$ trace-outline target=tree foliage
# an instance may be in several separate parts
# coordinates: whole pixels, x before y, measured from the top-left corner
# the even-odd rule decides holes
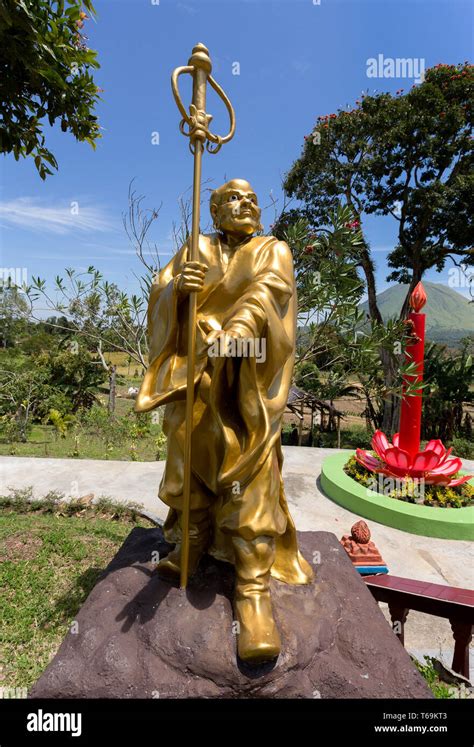
[[[131,294],[121,291],[117,285],[105,280],[101,272],[91,265],[85,272],[79,272],[71,268],[66,269],[64,277],[56,276],[53,291],[49,291],[45,280],[34,276],[30,285],[25,289],[29,305],[29,318],[36,319],[35,302],[40,298],[46,302],[49,308],[62,316],[51,319],[49,323],[51,327],[79,337],[87,348],[96,352],[101,358],[104,368],[108,368],[103,357],[103,350],[124,352],[141,367],[146,367],[147,342],[146,335],[146,299],[143,295]]]
[[[472,115],[473,67],[465,63],[461,65],[439,65],[426,71],[425,81],[405,94],[401,88],[395,95],[384,93],[362,96],[351,109],[318,117],[313,132],[306,137],[302,153],[288,174],[284,185],[288,194],[301,200],[301,207],[290,211],[281,218],[291,223],[303,216],[313,230],[319,225],[325,225],[339,201],[348,206],[361,227],[361,239],[352,249],[352,258],[364,273],[370,318],[376,326],[384,323],[377,302],[374,263],[368,238],[364,231],[364,218],[368,215],[392,216],[397,225],[397,240],[387,259],[391,271],[387,280],[408,283],[407,295],[400,311],[400,318],[406,318],[411,292],[426,270],[434,268],[441,272],[448,258],[466,265],[474,263],[471,248],[474,238],[470,207],[474,201],[473,146],[471,135]],[[398,376],[399,361],[382,347],[379,356],[385,388],[389,392]],[[398,428],[399,400],[389,396],[385,401],[382,427],[389,433]]]
[[[362,96],[353,109],[318,117],[313,133],[307,137],[302,154],[287,175],[284,188],[303,202],[301,212],[313,226],[324,224],[339,200],[350,206],[356,219],[362,223],[363,214],[391,215],[397,223],[397,242],[387,258],[392,271],[387,279],[410,284],[407,297],[426,270],[432,267],[442,270],[448,257],[462,258],[465,263],[473,263],[474,259],[469,251],[474,239],[474,232],[470,211],[474,195],[472,120],[473,67],[466,63],[462,65],[439,65],[426,71],[425,81],[404,95],[402,88],[394,96],[388,93]],[[373,266],[368,240],[366,235],[358,248],[358,260],[366,276],[371,317],[381,321],[376,306]]]
[[[396,351],[404,348],[406,331],[402,322],[391,321],[386,325],[376,322],[368,326],[364,324],[365,314],[358,307],[365,288],[358,270],[358,252],[364,241],[359,224],[349,206],[338,203],[334,211],[329,211],[325,225],[313,230],[306,219],[284,212],[273,228],[274,234],[287,241],[293,252],[298,298],[298,321],[299,325],[295,369],[295,380],[298,385],[322,399],[332,400],[342,397],[358,395],[367,402],[366,421],[373,429],[380,426],[384,402],[389,394],[399,397],[401,393],[402,378],[412,367],[402,366],[388,389],[380,373],[380,350],[393,359]]]
[[[56,158],[47,147],[43,128],[46,121],[52,126],[58,121],[63,132],[71,132],[78,141],[84,141],[95,147],[95,142],[100,135],[98,122],[93,110],[100,94],[90,70],[99,67],[96,52],[88,48],[82,30],[85,21],[95,13],[91,0],[1,0],[0,5],[0,153],[13,153],[15,159],[31,156],[42,179],[53,173],[49,167],[58,168]]]
[[[423,402],[423,435],[427,438],[439,438],[444,441],[450,441],[457,436],[472,437],[472,417],[466,412],[465,406],[474,404],[474,360],[469,351],[469,341],[465,341],[463,347],[455,354],[448,354],[445,347],[433,343],[428,346],[425,355],[424,376],[426,384]]]
[[[98,401],[97,394],[106,377],[105,371],[98,360],[81,346],[73,347],[68,346],[54,351],[25,356],[15,348],[1,351],[0,358],[0,430],[8,439],[25,441],[33,422],[43,422],[50,418],[51,410],[56,410],[61,417],[76,413],[82,409],[91,407],[94,402]]]

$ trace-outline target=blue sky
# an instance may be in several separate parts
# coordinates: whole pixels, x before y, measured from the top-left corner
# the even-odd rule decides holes
[[[96,0],[97,19],[85,23],[89,46],[97,50],[101,66],[94,78],[104,90],[98,110],[103,135],[95,151],[56,128],[47,128],[47,143],[59,161],[59,172],[42,183],[31,159],[16,163],[11,155],[1,160],[0,234],[3,266],[26,268],[27,274],[51,278],[68,266],[78,269],[94,264],[110,280],[129,290],[136,290],[139,266],[122,227],[122,212],[126,209],[128,185],[134,176],[136,192],[146,195],[144,206],[162,206],[153,234],[165,262],[172,251],[171,224],[179,219],[177,199],[192,182],[192,161],[185,138],[178,131],[179,116],[169,87],[172,68],[186,64],[194,44],[200,40],[208,46],[213,62],[213,74],[229,96],[236,110],[237,126],[235,138],[215,156],[205,155],[203,177],[217,187],[225,178],[242,177],[251,180],[263,206],[270,205],[270,193],[279,199],[281,178],[299,155],[304,135],[310,132],[317,117],[353,103],[363,91],[409,89],[412,80],[367,78],[367,60],[380,54],[394,58],[424,58],[427,68],[439,62],[455,63],[472,58],[472,5],[461,0],[367,0],[363,1],[309,0],[193,0]],[[395,242],[395,220],[371,218],[364,224],[375,254],[379,291],[385,287],[386,255]],[[226,132],[227,122],[223,106],[212,94],[208,100],[208,111],[214,115],[213,131]],[[275,215],[272,208],[265,210],[262,218],[267,230]],[[441,275],[430,273],[427,279],[446,283],[447,270]],[[78,215],[71,215],[71,203],[78,203]],[[159,145],[151,144],[155,132],[159,133]],[[240,66],[240,75],[234,75],[236,61]],[[205,205],[202,224],[208,220]],[[185,85],[182,92],[189,98],[189,90]]]

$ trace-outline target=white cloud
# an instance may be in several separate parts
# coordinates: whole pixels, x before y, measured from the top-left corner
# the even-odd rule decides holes
[[[186,13],[190,15],[195,15],[199,12],[197,8],[181,2],[177,4],[177,8],[184,11]]]
[[[7,201],[0,202],[0,223],[6,227],[18,227],[29,230],[59,234],[73,233],[78,231],[87,232],[99,231],[104,232],[116,230],[114,225],[107,217],[101,208],[93,207],[82,203],[78,200],[63,203],[59,205],[49,206],[34,198],[23,197]]]

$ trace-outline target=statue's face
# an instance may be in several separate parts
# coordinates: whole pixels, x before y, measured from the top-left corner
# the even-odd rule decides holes
[[[261,210],[259,206],[257,197],[250,184],[243,180],[234,180],[223,186],[218,205],[211,205],[211,214],[221,232],[236,235],[249,236],[259,230]]]

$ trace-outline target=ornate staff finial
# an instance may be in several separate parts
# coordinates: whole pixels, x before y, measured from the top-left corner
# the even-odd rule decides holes
[[[195,143],[198,141],[206,144],[206,148],[209,153],[217,153],[221,146],[233,137],[235,130],[235,116],[233,108],[228,98],[223,90],[211,76],[212,64],[207,47],[199,42],[193,49],[187,65],[174,70],[171,81],[173,94],[177,105],[182,117],[180,124],[180,130],[185,136],[190,137],[190,148],[193,155],[195,151]],[[210,132],[209,125],[213,118],[212,115],[206,113],[206,90],[207,82],[212,87],[223,101],[229,114],[230,124],[229,132],[223,137]],[[193,91],[192,102],[189,108],[189,114],[185,108],[179,93],[178,82],[179,75],[189,73],[193,78]],[[188,125],[188,131],[184,128]]]

